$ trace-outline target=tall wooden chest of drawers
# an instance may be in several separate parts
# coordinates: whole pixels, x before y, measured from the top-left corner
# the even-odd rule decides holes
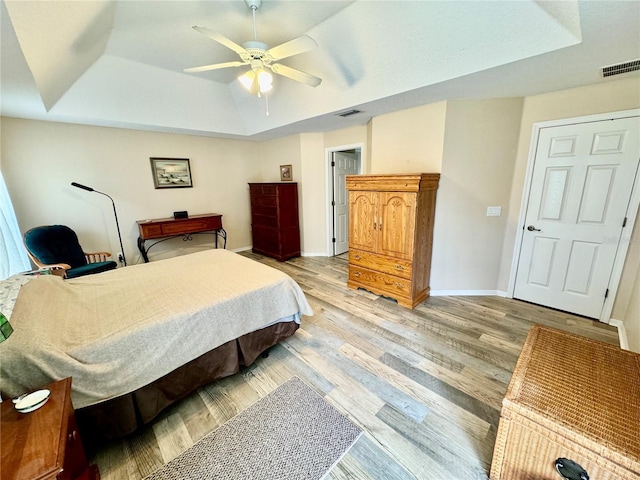
[[[346,185],[349,192],[349,271],[348,286],[352,288],[363,288],[377,294],[394,298],[402,305],[411,309],[428,297],[431,263],[436,194],[440,175],[421,173],[400,175],[350,175],[346,177]]]
[[[300,239],[297,183],[249,183],[250,191],[253,252],[273,257],[280,261],[300,255]]]
[[[491,469],[491,480],[560,480],[560,471],[568,478],[589,478],[593,480],[640,480],[640,355],[605,343],[570,334],[554,329],[535,325],[531,329],[520,355],[504,400]]]

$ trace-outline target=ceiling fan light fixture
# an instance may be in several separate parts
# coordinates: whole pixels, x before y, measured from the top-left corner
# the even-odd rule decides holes
[[[273,79],[272,75],[263,69],[260,70],[257,74],[258,81],[261,94],[262,93],[266,93],[272,89],[272,83]]]
[[[252,94],[269,92],[272,88],[273,76],[262,68],[250,70],[239,76],[238,79],[243,86]]]
[[[238,77],[242,85],[252,94],[260,95],[272,90],[273,75],[266,71],[265,67],[275,74],[280,75],[312,87],[317,87],[323,80],[310,74],[282,64],[274,62],[309,51],[317,46],[317,42],[307,35],[300,36],[270,49],[266,44],[257,40],[255,13],[262,4],[262,0],[245,0],[246,5],[252,10],[254,36],[253,40],[245,42],[242,47],[224,36],[205,27],[193,26],[193,29],[235,52],[240,56],[240,61],[219,63],[184,69],[186,73],[197,73],[232,67],[250,66],[251,70]]]
[[[251,91],[254,82],[256,77],[254,70],[250,70],[239,76],[238,75],[238,79],[243,86],[249,91]]]

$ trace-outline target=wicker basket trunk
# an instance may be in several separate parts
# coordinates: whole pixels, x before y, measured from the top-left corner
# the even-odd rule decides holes
[[[640,355],[603,343],[550,328],[535,325],[530,331],[519,358],[504,400],[491,469],[491,480],[558,480],[562,478],[556,470],[556,459],[570,459],[584,469],[591,480],[640,480]]]

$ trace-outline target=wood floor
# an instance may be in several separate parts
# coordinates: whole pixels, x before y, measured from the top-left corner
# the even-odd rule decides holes
[[[431,297],[411,311],[394,302],[361,290],[346,289],[347,258],[301,257],[283,263],[245,251],[246,256],[283,270],[300,284],[315,312],[314,317],[305,317],[296,335],[270,350],[269,358],[259,358],[251,367],[199,390],[165,412],[148,428],[121,441],[90,447],[88,455],[98,464],[103,480],[142,479],[295,374],[363,429],[364,433],[328,476],[332,479],[488,479],[502,399],[529,327],[535,322],[618,345],[616,329],[604,324],[519,301],[496,297]]]

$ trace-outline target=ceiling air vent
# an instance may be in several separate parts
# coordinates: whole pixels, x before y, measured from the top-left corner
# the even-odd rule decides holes
[[[337,114],[336,115],[344,118],[355,114],[361,113],[361,111],[356,109],[352,109],[352,110],[345,111]]]
[[[630,61],[609,66],[602,67],[602,76],[607,77],[617,75],[634,71],[640,70],[640,59]]]

